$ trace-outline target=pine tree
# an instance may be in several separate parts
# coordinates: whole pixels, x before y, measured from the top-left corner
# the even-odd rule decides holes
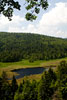
[[[16,91],[17,91],[18,87],[18,85],[16,81],[15,76],[13,76],[11,85],[12,95],[13,99]]]

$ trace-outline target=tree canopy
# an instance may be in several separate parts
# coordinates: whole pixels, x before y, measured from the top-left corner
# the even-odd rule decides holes
[[[25,7],[27,11],[26,16],[25,14],[25,18],[29,21],[30,19],[32,21],[36,19],[37,17],[37,13],[38,15],[41,9],[42,9],[46,10],[48,7],[48,1],[46,0],[25,0]],[[14,9],[21,10],[21,6],[23,6],[19,4],[19,0],[15,1],[16,0],[0,0],[0,14],[3,14],[6,18],[7,16],[10,21],[13,15]],[[23,2],[23,1],[22,0],[22,2]]]
[[[50,68],[48,71],[44,71],[42,75],[40,80],[39,81],[37,80],[33,80],[31,81],[27,79],[23,79],[21,83],[18,84],[15,78],[15,77],[14,75],[12,79],[10,84],[9,80],[5,77],[7,77],[7,75],[4,71],[2,74],[2,76],[0,76],[0,100],[67,100],[67,62],[65,61],[61,61],[59,65],[58,64],[58,68],[56,67],[57,70],[56,71]],[[61,80],[59,76],[60,76],[60,74],[62,78]]]
[[[18,34],[20,33],[2,33],[4,32],[0,33],[0,62],[12,62],[19,61],[23,59],[27,59],[31,62],[33,62],[37,60],[44,60],[57,59],[65,57],[67,57],[67,39],[56,38],[42,35],[33,34],[27,33],[27,34],[25,33],[21,34],[23,33]]]
[[[12,62],[19,61],[23,59],[27,59],[31,62],[33,62],[37,60],[44,60],[57,59],[65,57],[67,57],[67,39],[56,38],[42,35],[34,34],[27,33],[27,34],[25,33],[21,34],[23,33],[18,34],[20,33],[5,33],[1,32],[0,35],[0,62]]]

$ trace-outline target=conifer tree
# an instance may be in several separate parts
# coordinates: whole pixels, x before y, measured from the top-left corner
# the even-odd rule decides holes
[[[17,91],[18,87],[18,85],[16,81],[15,76],[13,76],[11,86],[12,95],[13,99],[16,91]]]

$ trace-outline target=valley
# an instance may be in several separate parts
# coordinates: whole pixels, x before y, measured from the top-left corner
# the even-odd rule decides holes
[[[39,67],[42,68],[40,67],[47,68],[51,68],[49,67],[54,68],[55,67],[54,71],[55,70],[56,70],[57,67],[61,61],[67,61],[67,58],[60,58],[62,59],[50,60],[48,61],[44,60],[40,60],[33,62],[29,62],[28,60],[24,60],[17,62],[12,62],[14,63],[10,62],[12,63],[6,63],[0,62],[0,76],[4,70],[7,74],[8,78],[10,78],[11,79],[14,74],[15,76],[20,74],[16,73],[17,72],[12,72],[12,70],[18,70],[23,68],[24,69],[31,68],[35,68]],[[35,75],[31,75],[23,77],[19,79],[16,80],[20,83],[22,80],[22,79],[26,79],[26,78],[30,80],[37,79],[35,80],[40,80],[42,74],[33,74]]]
[[[62,60],[63,60],[67,61],[67,39],[51,37],[51,36],[40,35],[36,34],[26,33],[12,33],[4,32],[0,32],[0,76],[4,70],[7,74],[8,78],[12,78],[13,75],[18,75],[18,73],[14,72],[11,71],[13,70],[17,70],[21,69],[34,68],[41,67],[46,68],[55,67],[55,69]],[[39,74],[31,75],[23,77],[19,79],[16,80],[19,82],[23,79],[27,77],[29,80],[33,80],[34,79],[39,80],[42,74],[41,73]]]

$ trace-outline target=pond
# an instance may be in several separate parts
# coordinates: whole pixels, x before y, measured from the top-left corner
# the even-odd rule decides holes
[[[16,79],[23,78],[25,76],[33,75],[36,74],[40,74],[44,72],[45,68],[41,67],[38,67],[34,68],[24,68],[12,70],[12,72],[16,72],[18,75],[15,76]]]

